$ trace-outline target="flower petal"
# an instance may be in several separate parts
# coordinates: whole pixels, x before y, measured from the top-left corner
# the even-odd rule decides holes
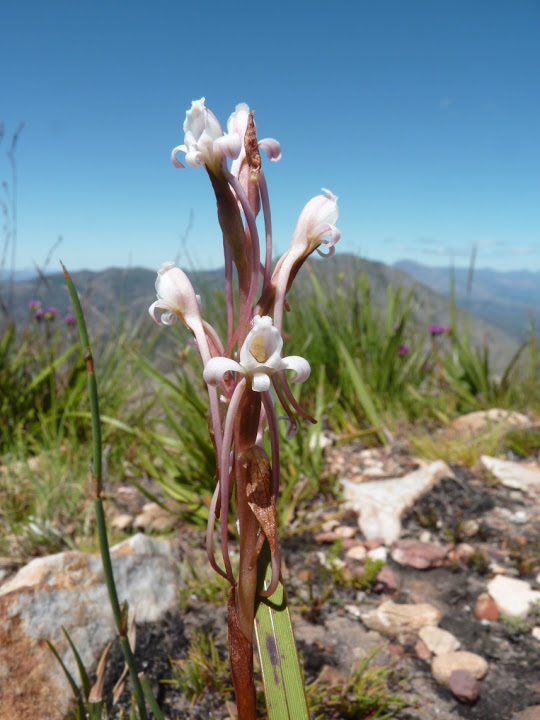
[[[259,147],[263,149],[268,157],[271,161],[276,162],[280,160],[282,155],[280,143],[276,140],[272,138],[266,138],[259,141]]]
[[[282,359],[280,370],[293,370],[296,374],[294,378],[291,378],[291,382],[296,383],[302,382],[308,379],[311,371],[310,365],[305,359],[300,356],[289,356]]]
[[[176,156],[177,152],[181,152],[180,151],[185,153],[187,149],[186,149],[185,145],[179,145],[174,148],[171,153],[171,160],[173,164],[176,168],[184,168],[185,166],[178,160]]]
[[[172,304],[162,299],[157,299],[149,308],[149,313],[156,323],[160,325],[164,325],[168,326],[172,325],[176,322],[177,318]],[[165,312],[158,315],[156,312],[158,310],[165,310]]]
[[[231,159],[234,159],[238,157],[242,149],[242,140],[238,134],[234,133],[235,134],[228,134],[221,137],[214,141],[213,148],[214,146],[214,152],[221,150],[225,155]]]
[[[203,371],[203,377],[206,383],[213,386],[218,386],[222,381],[225,373],[237,371],[244,374],[245,372],[241,365],[232,359],[223,357],[218,357],[211,358],[206,364]]]

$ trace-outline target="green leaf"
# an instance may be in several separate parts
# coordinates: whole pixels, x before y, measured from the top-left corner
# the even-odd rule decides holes
[[[89,678],[83,662],[67,630],[62,625],[62,631],[66,638],[74,655],[77,665],[82,685],[85,699],[88,699],[90,692],[91,686]]]
[[[255,617],[255,634],[262,672],[262,676],[269,720],[309,720],[309,713],[305,692],[303,675],[297,651],[285,588],[281,580],[271,598],[260,598]],[[268,547],[266,543],[259,563],[260,579],[260,587],[268,587],[271,577]]]
[[[47,644],[49,648],[54,655],[61,667],[70,685],[74,695],[76,699],[80,702],[82,702],[81,696],[81,692],[74,679],[68,670],[55,647],[51,642],[47,640]]]

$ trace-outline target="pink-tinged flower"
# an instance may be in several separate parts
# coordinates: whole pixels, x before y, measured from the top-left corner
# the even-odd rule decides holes
[[[178,317],[194,336],[200,354],[204,364],[210,359],[211,354],[207,337],[207,332],[213,337],[214,343],[217,347],[222,348],[219,339],[213,328],[203,321],[200,311],[198,298],[186,274],[172,262],[165,262],[158,273],[155,285],[158,299],[150,306],[149,311],[151,317],[160,325],[173,325]],[[159,314],[158,310],[165,311]]]
[[[41,306],[41,302],[38,300],[33,300],[29,301],[28,306],[29,310],[33,312],[37,311]]]
[[[66,314],[64,317],[64,321],[68,326],[72,326],[76,325],[76,317],[72,314]]]
[[[43,309],[39,308],[34,312],[33,317],[34,321],[38,322],[39,323],[44,318],[45,312]]]
[[[194,324],[198,325],[201,321],[200,311],[197,297],[189,279],[182,270],[169,261],[164,263],[158,272],[155,287],[158,299],[150,306],[149,311],[152,318],[160,325],[171,325],[175,323],[178,317],[191,331]],[[159,315],[158,310],[164,311]]]
[[[257,316],[253,320],[252,330],[248,333],[240,351],[239,363],[227,357],[213,357],[205,366],[203,374],[204,380],[210,385],[217,386],[222,382],[224,375],[228,372],[239,372],[251,380],[253,390],[259,392],[267,391],[270,386],[270,377],[281,370],[293,370],[296,374],[291,382],[303,382],[309,377],[310,371],[309,363],[303,358],[298,356],[281,357],[283,341],[279,331],[273,324],[271,316]]]
[[[398,352],[401,357],[403,357],[408,354],[409,350],[410,352],[410,348],[408,345],[404,344],[402,345],[401,345]]]
[[[184,166],[176,157],[177,151],[185,152],[185,162],[194,168],[205,164],[214,174],[218,174],[226,157],[233,159],[238,156],[242,148],[243,139],[237,133],[225,134],[219,122],[212,112],[205,107],[205,97],[199,100],[193,101],[191,109],[186,112],[186,118],[183,126],[184,134],[184,144],[175,147],[172,152],[172,162],[176,167],[183,168]]]
[[[341,233],[336,226],[339,214],[337,203],[338,198],[330,191],[322,188],[323,195],[318,195],[310,200],[303,209],[298,219],[288,251],[281,257],[275,267],[270,285],[263,294],[257,308],[265,312],[270,312],[273,304],[274,310],[274,321],[277,327],[281,328],[285,297],[302,265],[312,252],[316,250],[324,257],[329,257],[335,253],[335,245],[341,237]],[[319,250],[319,246],[323,243],[328,252],[324,253]]]
[[[301,212],[294,231],[289,252],[295,255],[307,256],[316,250],[323,256],[331,256],[335,251],[334,245],[341,238],[341,233],[336,226],[339,214],[337,203],[338,198],[329,190],[322,188],[323,195],[318,195],[310,200]],[[322,243],[329,252],[324,254],[318,249]],[[324,242],[325,238],[329,239]]]

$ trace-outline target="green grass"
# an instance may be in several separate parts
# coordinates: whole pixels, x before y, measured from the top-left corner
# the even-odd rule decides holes
[[[406,436],[415,454],[473,466],[482,453],[496,454],[507,447],[524,456],[539,449],[540,437],[537,426],[500,433],[499,429],[463,439],[444,434],[444,424],[463,412],[495,406],[536,414],[540,409],[540,354],[534,333],[500,375],[493,372],[490,347],[474,348],[465,326],[460,328],[454,306],[451,333],[429,338],[428,328],[412,321],[411,297],[389,288],[384,311],[375,308],[366,276],[360,274],[352,288],[323,286],[313,275],[311,292],[300,297],[291,293],[291,304],[302,309],[287,315],[284,328],[285,354],[303,354],[313,370],[309,382],[293,386],[297,400],[318,421],[314,426],[304,421],[295,437],[287,439],[285,422],[278,425],[281,437],[281,492],[276,511],[281,535],[306,530],[313,498],[336,501],[336,488],[326,474],[322,443],[325,433],[340,437],[342,443],[359,437],[367,444],[387,444],[395,433]],[[96,531],[89,480],[92,449],[84,362],[75,350],[74,337],[51,326],[30,326],[18,330],[10,324],[0,339],[0,553],[23,562],[33,556],[71,548],[96,549]],[[117,484],[130,481],[155,502],[174,508],[185,525],[204,528],[215,483],[215,456],[208,430],[207,399],[200,360],[188,334],[180,326],[162,330],[164,340],[158,347],[140,340],[145,327],[130,329],[119,318],[117,328],[94,344],[102,416],[106,496],[114,497]],[[307,689],[314,718],[391,718],[404,704],[399,695],[399,678],[391,666],[376,667],[370,657],[339,684],[316,682]],[[226,661],[209,635],[194,637],[186,659],[174,663],[173,681],[194,701],[210,688],[229,698],[231,689]],[[227,584],[195,557],[185,559],[185,574],[192,578],[180,594],[181,607],[197,600],[226,603]],[[382,563],[367,561],[362,572],[352,577],[336,567],[330,570],[320,597],[311,597],[306,614],[315,618],[339,584],[359,589],[372,587]],[[512,559],[519,572],[528,572],[535,559],[521,547],[512,548]],[[210,322],[217,318],[221,299],[217,296],[206,304]],[[87,687],[74,714],[79,718],[89,711]],[[484,571],[485,558],[472,557],[469,562],[476,571]],[[504,619],[510,633],[521,630]],[[337,557],[342,549],[337,543],[330,556]]]
[[[390,665],[378,666],[372,662],[379,650],[375,650],[363,661],[357,664],[343,682],[329,683],[318,680],[306,689],[315,720],[331,717],[336,719],[359,720],[370,718],[382,720],[393,717],[408,704],[399,696],[399,689],[402,679]]]
[[[540,353],[534,332],[501,374],[493,373],[489,347],[474,348],[465,323],[460,329],[454,304],[450,333],[434,338],[411,317],[411,297],[389,287],[384,311],[376,310],[366,276],[359,275],[351,287],[325,284],[312,275],[310,292],[291,296],[293,311],[284,318],[285,353],[305,355],[313,370],[308,382],[294,388],[299,401],[318,421],[316,425],[303,422],[295,438],[285,439],[285,423],[281,423],[282,489],[278,507],[279,524],[285,529],[295,517],[301,523],[307,498],[334,493],[325,475],[320,433],[331,431],[345,440],[363,436],[366,443],[386,443],[396,431],[407,433],[414,449],[420,455],[473,465],[482,453],[494,454],[504,446],[523,453],[538,446],[538,432],[512,432],[503,437],[488,434],[466,441],[436,437],[433,432],[460,413],[496,405],[534,414],[540,409]],[[29,322],[26,328],[7,327],[0,339],[0,444],[3,456],[0,477],[0,546],[5,552],[15,537],[16,553],[25,556],[70,546],[93,531],[86,517],[90,425],[86,397],[86,372],[70,331]],[[208,432],[206,389],[202,380],[200,360],[189,335],[182,327],[163,329],[159,348],[141,340],[145,327],[129,329],[119,317],[116,329],[108,328],[108,340],[94,342],[110,484],[129,477],[159,503],[173,497],[184,522],[203,527],[215,481],[215,458]],[[222,297],[206,297],[205,312],[213,323],[221,313]],[[146,477],[154,482],[153,489],[139,481]],[[32,462],[42,462],[41,471],[32,470]]]

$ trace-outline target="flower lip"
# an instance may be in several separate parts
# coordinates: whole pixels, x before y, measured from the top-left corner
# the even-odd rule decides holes
[[[277,371],[281,362],[281,351],[283,346],[283,342],[279,330],[273,326],[272,318],[268,316],[254,316],[252,328],[245,340],[240,351],[240,363],[249,373],[252,369],[263,367],[273,371]]]
[[[248,333],[240,351],[240,363],[226,357],[215,357],[209,360],[204,369],[203,376],[205,381],[210,385],[219,386],[226,372],[239,372],[251,380],[253,391],[264,392],[270,388],[270,376],[282,370],[292,369],[296,374],[291,382],[301,382],[307,379],[310,373],[310,365],[305,359],[298,356],[281,357],[283,342],[279,330],[273,325],[272,318],[268,316],[258,316],[254,317],[252,330]]]

